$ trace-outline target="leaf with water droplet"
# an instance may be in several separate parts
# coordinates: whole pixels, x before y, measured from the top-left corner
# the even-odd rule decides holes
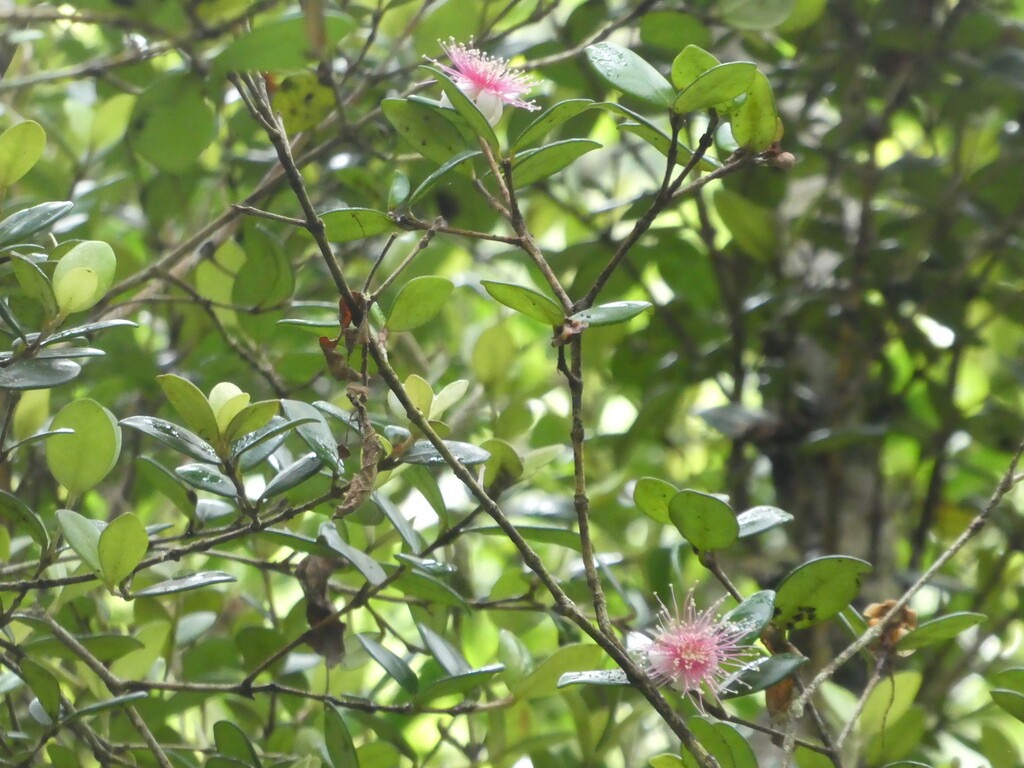
[[[445,463],[445,459],[429,441],[423,440],[417,442],[398,457],[403,463],[423,465],[436,465]],[[490,455],[487,451],[475,445],[463,442],[445,440],[444,443],[455,458],[465,465],[469,466],[486,462]]]
[[[593,670],[574,672],[568,672],[561,675],[557,683],[558,688],[574,685],[621,686],[630,684],[624,671],[620,669],[612,669],[610,670]]]
[[[667,108],[672,104],[676,94],[675,89],[656,69],[634,52],[611,43],[603,42],[586,47],[585,53],[590,64],[610,85],[625,93],[655,106]]]
[[[131,428],[153,437],[168,446],[177,451],[200,461],[217,462],[216,453],[211,445],[186,428],[168,421],[154,417],[141,415],[123,418],[119,423],[123,426]]]

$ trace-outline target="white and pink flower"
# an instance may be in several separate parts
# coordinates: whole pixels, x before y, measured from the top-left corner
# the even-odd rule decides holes
[[[497,124],[505,104],[533,111],[541,108],[532,101],[527,101],[520,98],[531,90],[538,82],[526,74],[509,67],[507,60],[489,55],[479,50],[457,42],[452,38],[446,43],[440,44],[452,62],[452,67],[431,59],[443,72],[449,76],[460,91],[473,101],[491,125]],[[445,96],[441,102],[450,104]]]

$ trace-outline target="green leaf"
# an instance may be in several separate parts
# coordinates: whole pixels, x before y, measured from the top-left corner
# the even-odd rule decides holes
[[[922,623],[913,631],[901,638],[897,644],[897,650],[902,651],[916,649],[954,638],[968,629],[979,624],[988,618],[985,614],[970,612],[954,612]]]
[[[796,669],[808,661],[806,657],[793,653],[781,653],[768,657],[764,657],[749,663],[721,683],[720,696],[724,699],[734,698],[758,692],[772,686],[794,673]]]
[[[739,525],[739,537],[743,538],[759,534],[793,520],[793,515],[775,507],[762,505],[754,507],[743,512],[736,517]]]
[[[513,152],[531,145],[544,138],[550,131],[583,112],[595,106],[595,102],[589,99],[570,99],[553,105],[542,112],[521,132],[512,145]]]
[[[417,702],[422,704],[440,697],[466,693],[481,686],[496,675],[504,671],[504,665],[495,664],[435,680],[420,691],[416,698]]]
[[[778,228],[775,211],[762,207],[731,191],[721,188],[714,193],[713,198],[716,209],[739,248],[761,262],[768,263],[775,259],[779,247]]]
[[[721,621],[741,626],[747,630],[746,635],[738,641],[741,645],[755,640],[771,621],[774,613],[775,592],[771,590],[764,590],[753,594],[729,612],[722,616]]]
[[[366,553],[350,545],[342,538],[333,521],[322,523],[319,529],[317,539],[325,544],[348,560],[372,585],[379,586],[386,581],[387,576],[383,568]]]
[[[101,531],[106,525],[100,521],[91,520],[71,510],[63,509],[56,511],[58,521],[65,539],[70,547],[93,572],[99,575],[102,569],[99,558],[98,548]]]
[[[215,139],[217,127],[217,118],[212,106],[205,99],[203,82],[199,77],[185,71],[172,71],[159,76],[153,80],[137,99],[130,119],[128,138],[131,145],[138,154],[162,171],[173,174],[184,173],[195,164],[199,156]]]
[[[669,108],[675,98],[675,91],[670,83],[651,65],[632,51],[608,42],[603,42],[586,47],[585,53],[590,64],[610,85],[623,92],[657,107]]]
[[[581,547],[579,535],[574,531],[564,528],[549,526],[527,525],[517,525],[516,528],[523,537],[533,544],[551,544],[580,551]],[[499,526],[482,526],[466,530],[469,532],[501,537],[507,535]]]
[[[472,672],[472,668],[459,650],[423,623],[417,623],[420,634],[427,648],[441,666],[450,676],[457,676]]]
[[[50,281],[39,267],[31,260],[19,254],[12,254],[11,264],[16,278],[26,296],[40,304],[47,319],[52,318],[57,315],[58,308],[57,301]]]
[[[404,463],[422,465],[436,465],[445,463],[445,459],[429,441],[423,440],[415,443],[397,457]],[[486,462],[490,455],[487,451],[475,445],[463,442],[445,440],[443,442],[456,459],[466,466],[470,466]]]
[[[535,149],[525,150],[516,156],[513,166],[513,180],[517,189],[547,178],[560,171],[585,154],[603,146],[594,140],[573,138],[555,142]]]
[[[236,723],[226,720],[222,720],[215,723],[213,727],[213,732],[217,750],[221,755],[239,760],[249,766],[257,767],[261,765],[257,752],[245,732]]]
[[[101,241],[84,241],[77,244],[60,258],[54,271],[52,282],[55,295],[62,311],[68,313],[80,311],[91,308],[104,296],[113,283],[116,267],[116,257],[110,245]],[[74,297],[76,301],[70,302],[68,296]]]
[[[123,426],[131,428],[153,437],[178,452],[203,462],[217,462],[217,456],[212,446],[190,430],[168,421],[154,417],[141,415],[123,418],[119,423]]]
[[[137,324],[129,320],[119,319],[94,322],[72,327],[46,337],[42,343],[44,347],[79,337],[116,327],[138,327]]]
[[[699,741],[718,761],[720,768],[758,768],[756,757],[751,747],[736,729],[725,723],[714,723],[702,717],[697,717],[689,719],[687,724]]]
[[[649,761],[650,768],[685,768],[686,765],[683,759],[677,755],[667,753],[652,757]]]
[[[212,493],[227,498],[235,498],[238,492],[231,480],[214,466],[203,463],[191,463],[176,468],[175,473],[180,479],[194,488]]]
[[[502,304],[533,319],[554,327],[561,325],[565,318],[565,314],[561,307],[551,298],[531,288],[515,284],[486,280],[482,280],[481,284],[490,296]]]
[[[234,415],[223,432],[224,438],[229,441],[235,441],[243,436],[260,430],[267,426],[280,409],[280,403],[276,400],[268,400],[250,404]]]
[[[731,101],[748,90],[757,72],[757,65],[751,62],[732,62],[714,66],[701,74],[689,85],[683,89],[672,105],[673,111],[682,114],[709,109]]]
[[[740,30],[763,31],[771,30],[786,21],[796,5],[797,0],[721,0],[717,6],[718,12],[727,25]]]
[[[464,598],[450,586],[440,579],[430,574],[417,570],[408,570],[392,582],[392,586],[406,596],[420,600],[432,606],[446,606],[459,609],[468,610],[469,606]]]
[[[893,675],[889,685],[880,685],[873,689],[866,699],[858,724],[861,734],[868,736],[881,733],[886,724],[895,723],[910,710],[920,689],[922,681],[922,673],[918,670],[900,670]]]
[[[237,581],[235,577],[225,572],[219,571],[202,571],[183,576],[165,580],[141,589],[132,591],[132,598],[145,597],[154,597],[194,590],[215,584]]]
[[[260,497],[261,502],[281,494],[299,485],[320,472],[323,462],[316,454],[311,452],[302,456],[276,474],[266,485]]]
[[[496,135],[492,126],[485,115],[480,111],[475,102],[468,98],[444,72],[434,67],[424,66],[423,68],[433,73],[441,87],[454,109],[466,122],[472,133],[484,140],[497,158],[500,154],[500,146]]]
[[[274,111],[280,114],[286,131],[291,134],[314,128],[336,109],[335,92],[329,85],[323,84],[314,72],[301,72],[284,78],[273,93],[272,104]]]
[[[448,117],[442,114],[443,108],[423,102],[400,99],[385,99],[382,103],[382,109],[385,116],[406,142],[424,157],[438,164],[444,164],[460,153],[476,149]]]
[[[812,560],[797,567],[786,576],[777,588],[775,625],[786,630],[800,629],[812,626],[833,616],[849,605],[859,592],[861,577],[873,569],[867,561],[845,556],[827,556]]]
[[[403,689],[412,694],[416,694],[419,688],[419,682],[416,675],[408,665],[399,657],[366,634],[357,634],[357,638],[371,657],[381,665],[385,670]]]
[[[331,768],[361,768],[351,735],[339,710],[331,704],[325,704],[324,740],[326,745],[327,755]]]
[[[349,242],[374,236],[386,232],[397,231],[397,227],[394,221],[385,213],[378,210],[366,208],[341,208],[324,213],[320,217],[325,227],[327,239],[333,242]]]
[[[76,710],[71,716],[67,717],[64,721],[66,723],[81,719],[85,719],[109,710],[118,708],[132,704],[142,699],[148,698],[149,694],[145,691],[137,691],[103,700]]]
[[[644,301],[619,301],[600,305],[573,314],[567,319],[590,326],[601,326],[621,323],[633,318],[652,308],[652,303]]]
[[[19,242],[31,235],[44,229],[67,213],[75,205],[71,202],[63,201],[59,202],[46,202],[12,213],[0,222],[0,247]]]
[[[95,400],[84,398],[70,402],[54,417],[51,429],[74,429],[74,434],[54,434],[46,443],[46,454],[47,464],[53,477],[64,486],[72,496],[76,497],[98,484],[113,468],[120,454],[121,446],[121,430],[114,416]]]
[[[71,381],[81,373],[81,366],[72,360],[64,359],[30,359],[17,360],[0,368],[0,390],[18,390],[49,389]]]
[[[415,278],[406,283],[399,292],[391,308],[387,322],[388,329],[392,331],[406,331],[420,326],[428,322],[439,313],[447,301],[454,287],[453,283],[445,278],[427,275]]]
[[[302,68],[315,59],[311,49],[306,17],[301,13],[296,12],[282,18],[263,24],[235,40],[214,59],[213,66],[214,77],[221,77],[229,71],[255,70],[260,71],[284,71]],[[354,20],[343,14],[330,11],[323,14],[323,30],[326,46],[332,47],[355,27]]]
[[[0,519],[4,519],[13,526],[13,530],[16,534],[20,530],[26,532],[44,551],[49,547],[50,539],[46,528],[42,521],[26,504],[9,492],[0,489]]]
[[[718,59],[704,49],[690,43],[676,57],[673,62],[671,74],[671,80],[675,87],[681,91],[689,86],[703,73],[719,65]]]
[[[1024,693],[1020,690],[1014,690],[998,688],[990,689],[990,694],[994,703],[1019,721],[1024,722]]]
[[[565,673],[593,670],[605,657],[604,651],[599,646],[592,644],[570,644],[560,648],[542,662],[528,675],[510,689],[514,698],[520,702],[554,693],[557,689],[559,681]]]
[[[422,199],[428,192],[436,186],[439,181],[452,171],[460,169],[464,165],[472,169],[472,160],[483,155],[481,150],[467,150],[455,154],[427,177],[414,191],[408,202],[410,206]]]
[[[740,147],[756,152],[764,151],[777,139],[779,131],[779,122],[772,87],[766,76],[762,72],[756,71],[745,100],[731,115],[730,120],[733,137]]]
[[[411,187],[408,176],[400,170],[395,170],[388,196],[388,210],[394,210],[400,207],[408,200]]]
[[[326,465],[337,475],[343,475],[345,471],[344,466],[338,452],[338,442],[324,417],[320,411],[311,405],[300,401],[290,400],[281,400],[281,406],[285,416],[292,420],[305,420],[306,422],[295,428],[299,435],[321,460]]]
[[[131,575],[142,560],[149,548],[149,539],[144,525],[138,517],[131,513],[124,513],[113,520],[101,533],[98,543],[98,557],[100,565],[100,574],[106,586],[111,590],[118,584]]]
[[[631,685],[623,669],[609,669],[607,670],[590,670],[575,672],[568,672],[561,675],[558,680],[557,687],[561,688],[573,685],[616,686]]]
[[[44,666],[30,659],[24,658],[19,663],[20,671],[19,675],[26,683],[38,699],[40,705],[51,721],[55,721],[59,718],[61,707],[61,693],[58,681],[54,675]]]
[[[674,495],[669,504],[669,516],[672,522],[692,546],[701,551],[712,551],[728,547],[738,539],[739,528],[735,514],[729,505],[716,496],[692,490],[685,489]]]
[[[218,439],[219,433],[216,416],[208,399],[191,381],[172,374],[166,374],[155,377],[173,407],[191,429],[203,440],[214,441]]]
[[[670,523],[669,504],[672,498],[677,494],[679,489],[666,481],[651,477],[643,477],[636,482],[633,492],[633,501],[640,510],[657,522],[665,524]]]
[[[0,188],[8,187],[23,177],[41,158],[46,142],[46,134],[42,127],[36,122],[29,120],[15,124],[0,134]]]

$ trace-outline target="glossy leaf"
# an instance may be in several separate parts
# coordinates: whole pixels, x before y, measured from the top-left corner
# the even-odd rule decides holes
[[[48,336],[43,340],[42,345],[46,346],[55,344],[113,328],[134,328],[138,326],[135,322],[124,319],[113,319],[111,320],[94,322],[68,328]],[[29,335],[34,339],[36,335]]]
[[[304,455],[297,459],[291,464],[284,468],[269,481],[261,494],[260,501],[270,499],[287,491],[299,485],[308,479],[318,474],[323,464],[322,460],[313,452]]]
[[[142,589],[135,590],[131,593],[134,598],[143,597],[154,597],[194,590],[216,584],[236,581],[235,577],[222,571],[203,571],[162,581]]]
[[[212,493],[227,498],[235,498],[238,492],[231,480],[212,465],[203,463],[192,463],[175,468],[175,474],[186,483],[194,488]]]
[[[679,489],[666,481],[651,477],[643,477],[636,482],[633,492],[633,501],[640,510],[657,522],[665,524],[670,523],[669,504],[672,498],[677,494]]]
[[[223,432],[224,440],[235,441],[243,436],[263,429],[279,411],[280,403],[276,400],[266,400],[250,404],[237,413],[232,418]]]
[[[212,446],[193,432],[183,427],[168,421],[154,417],[142,415],[127,417],[119,421],[122,426],[131,428],[153,437],[178,452],[200,461],[209,462],[217,462],[217,456]]]
[[[64,720],[65,723],[89,718],[101,713],[127,706],[144,699],[148,698],[149,694],[145,691],[137,691],[117,696],[94,703],[78,709],[71,715]]]
[[[739,537],[742,538],[759,534],[793,520],[793,516],[789,513],[772,506],[757,506],[740,513],[736,518],[739,525]]]
[[[720,693],[722,699],[734,698],[758,692],[772,686],[794,673],[797,669],[808,661],[806,657],[793,653],[782,653],[760,658],[747,664],[722,682]]]
[[[732,114],[730,120],[733,137],[741,147],[756,152],[764,151],[776,140],[778,132],[778,119],[772,87],[766,76],[758,70],[755,74],[744,101]]]
[[[91,308],[103,297],[112,285],[116,268],[116,257],[110,245],[101,241],[90,240],[78,243],[60,258],[54,271],[52,279],[54,293],[61,310],[66,313],[76,312]],[[76,300],[70,303],[62,300],[62,296],[72,296]]]
[[[357,639],[374,660],[378,662],[385,670],[403,689],[412,694],[418,693],[419,685],[418,678],[406,662],[366,634],[357,634]]]
[[[872,570],[871,565],[863,560],[846,556],[826,556],[809,561],[790,572],[778,586],[776,598],[776,614],[773,620],[775,625],[787,630],[800,629],[812,626],[833,616],[850,604],[859,592],[861,577]]]
[[[7,365],[0,366],[0,389],[17,390],[50,389],[75,379],[81,373],[81,365],[71,360],[62,358],[54,359],[37,359],[29,358],[17,360]]]
[[[675,91],[667,80],[653,67],[634,52],[609,42],[603,42],[586,47],[585,53],[590,64],[608,83],[620,91],[657,107],[669,107],[675,99]]]
[[[11,263],[15,276],[25,295],[39,303],[43,310],[45,317],[52,318],[57,314],[58,308],[57,301],[50,281],[39,267],[31,260],[18,254],[13,254]]]
[[[336,527],[334,522],[326,522],[320,526],[317,538],[350,562],[366,579],[370,583],[376,586],[383,584],[386,580],[387,576],[383,568],[369,555],[344,541]]]
[[[447,302],[454,287],[453,283],[446,278],[428,275],[412,279],[402,287],[395,299],[388,317],[387,326],[390,331],[407,331],[426,324],[438,314]]]
[[[0,134],[0,188],[8,187],[23,177],[41,158],[46,142],[46,133],[36,121],[26,120],[12,126]]]
[[[610,669],[606,670],[591,670],[565,673],[560,676],[557,683],[558,688],[574,685],[615,686],[624,686],[630,684],[625,672],[621,669]]]
[[[398,230],[395,223],[387,214],[381,211],[367,208],[343,208],[326,212],[320,216],[325,227],[327,239],[334,242],[347,242],[367,238],[387,232]]]
[[[570,99],[556,104],[541,112],[517,137],[512,146],[513,151],[529,147],[542,139],[552,130],[594,106],[595,102],[589,99]]]
[[[418,702],[425,703],[440,697],[466,693],[479,687],[504,670],[503,666],[499,663],[438,679],[423,688],[416,697]]]
[[[404,463],[422,465],[437,465],[445,463],[445,459],[429,441],[423,440],[415,443],[401,454],[399,458]],[[445,440],[444,442],[455,458],[465,465],[470,466],[486,462],[490,455],[487,451],[475,445],[462,442]]]
[[[955,638],[965,631],[983,622],[988,618],[985,614],[973,612],[956,612],[943,615],[922,623],[913,631],[901,638],[897,644],[897,650],[902,651],[916,649]]]
[[[672,105],[673,111],[682,114],[709,109],[731,101],[748,90],[757,72],[757,65],[751,62],[731,62],[717,65],[701,73],[693,82],[683,89]]]
[[[61,434],[52,436],[46,443],[46,460],[51,473],[68,491],[73,496],[79,496],[102,481],[113,468],[120,454],[121,446],[121,430],[114,416],[95,400],[84,398],[68,403],[54,418],[51,427],[55,429],[73,429],[75,434]]]
[[[344,475],[344,465],[338,453],[338,442],[321,412],[311,405],[295,400],[281,400],[283,414],[290,420],[301,420],[305,422],[296,427],[296,431],[322,462],[338,475]]]
[[[711,721],[701,717],[695,717],[687,721],[687,725],[700,742],[718,761],[721,768],[758,768],[758,762],[752,749],[740,733],[727,723]]]
[[[131,513],[124,513],[113,520],[101,533],[98,542],[98,557],[100,568],[100,575],[108,589],[112,589],[131,575],[144,557],[149,546],[149,539],[144,525],[138,517]]]
[[[681,91],[685,89],[690,85],[703,73],[719,65],[719,60],[706,50],[695,45],[689,44],[674,58],[671,73],[671,80],[675,87]]]
[[[284,71],[302,68],[313,59],[305,19],[301,13],[294,13],[253,29],[235,40],[216,57],[213,63],[214,71],[221,76],[230,71],[256,70],[261,71]],[[351,18],[343,14],[331,11],[323,15],[323,32],[325,45],[332,46],[354,28],[355,24]]]
[[[600,143],[592,140],[572,138],[556,142],[534,149],[525,150],[517,155],[513,167],[513,180],[517,188],[521,188],[541,180],[546,179],[562,170],[584,154],[602,147]]]
[[[20,499],[7,491],[0,490],[0,518],[7,521],[15,532],[24,531],[44,550],[49,546],[50,539],[46,528],[41,519]]]
[[[712,551],[728,547],[738,539],[739,528],[735,514],[729,505],[716,496],[692,490],[682,490],[673,497],[669,504],[669,516],[671,521],[692,546],[701,551]]]
[[[629,320],[652,308],[651,302],[642,301],[617,301],[596,306],[576,313],[570,316],[570,320],[590,326],[601,326],[621,323]]]
[[[492,298],[504,305],[533,319],[554,327],[561,325],[565,317],[564,311],[554,300],[534,289],[515,284],[486,280],[482,280],[481,284]]]
[[[58,202],[46,202],[12,213],[0,221],[0,247],[20,242],[32,235],[46,228],[66,214],[75,205],[67,200]]]
[[[451,121],[441,113],[442,107],[421,102],[401,99],[385,99],[382,103],[382,110],[387,119],[406,142],[424,157],[438,164],[443,164],[460,153],[476,149]]]
[[[773,618],[774,610],[775,592],[771,590],[764,590],[753,594],[720,618],[723,623],[730,623],[744,627],[747,631],[746,635],[737,642],[745,644],[756,639]]]

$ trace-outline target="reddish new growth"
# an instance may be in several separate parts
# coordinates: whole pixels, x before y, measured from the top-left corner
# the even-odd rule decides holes
[[[504,104],[535,111],[541,107],[530,101],[519,98],[536,85],[536,81],[524,73],[511,69],[505,59],[491,56],[477,49],[469,47],[450,38],[448,44],[440,43],[452,61],[451,67],[431,59],[443,72],[449,76],[460,91],[472,100],[493,126],[500,118]]]
[[[752,648],[738,643],[750,632],[747,626],[720,621],[715,613],[723,600],[718,601],[706,610],[699,612],[695,608],[692,589],[687,596],[681,613],[676,603],[674,616],[663,604],[659,613],[660,627],[647,650],[648,673],[653,681],[660,685],[669,685],[690,697],[698,707],[702,708],[700,696],[703,692],[716,701],[721,692],[723,681],[753,656]]]

